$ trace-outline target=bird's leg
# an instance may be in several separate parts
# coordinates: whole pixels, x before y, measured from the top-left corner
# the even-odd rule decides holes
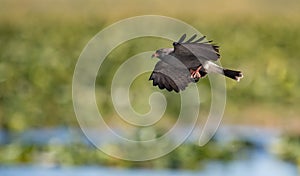
[[[201,78],[201,74],[199,72],[202,67],[202,65],[198,67],[195,71],[191,69],[190,68],[191,78],[198,79],[196,78]]]

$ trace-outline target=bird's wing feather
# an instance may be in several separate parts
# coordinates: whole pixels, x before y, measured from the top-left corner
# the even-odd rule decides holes
[[[184,69],[176,68],[162,61],[159,61],[155,66],[155,67],[149,79],[149,80],[153,80],[153,84],[154,86],[158,86],[161,90],[165,88],[169,91],[175,90],[173,91],[179,92],[180,90],[184,90],[188,85],[190,83],[195,81],[194,79],[190,78],[190,74],[188,70]]]
[[[195,41],[191,42],[192,43],[196,43],[200,42],[205,38],[207,37],[205,36],[203,36],[201,37]]]
[[[178,43],[182,43],[185,39],[186,38],[186,34],[183,34],[179,40]]]
[[[190,39],[186,41],[188,43],[193,41],[197,36],[197,34],[194,34]]]
[[[215,45],[211,43],[213,41],[208,41],[200,43],[205,37],[206,36],[204,36],[193,42],[193,41],[196,37],[196,35],[193,35],[190,39],[185,42],[181,41],[183,40],[178,40],[181,42],[177,42],[173,43],[174,49],[174,54],[178,56],[184,57],[185,56],[189,56],[193,55],[200,59],[211,60],[215,61],[219,59],[220,57],[219,50],[219,46]]]

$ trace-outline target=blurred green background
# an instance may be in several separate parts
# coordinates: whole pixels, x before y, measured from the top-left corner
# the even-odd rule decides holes
[[[64,127],[79,127],[72,107],[72,78],[76,62],[81,52],[89,40],[102,29],[122,19],[133,16],[151,14],[168,16],[182,20],[193,26],[221,46],[222,66],[243,70],[244,77],[240,83],[227,79],[227,104],[222,124],[233,125],[247,125],[265,128],[273,128],[281,131],[283,135],[281,156],[300,165],[300,147],[299,143],[300,125],[299,110],[300,98],[300,51],[300,1],[294,0],[227,0],[198,1],[194,0],[153,1],[91,0],[67,0],[63,1],[55,0],[28,0],[24,1],[12,0],[0,0],[0,128],[4,131],[15,134],[32,129]],[[35,152],[55,150],[59,154],[68,155],[61,159],[60,163],[79,164],[94,164],[121,165],[125,166],[132,165],[146,167],[164,167],[160,164],[146,163],[141,164],[118,161],[103,154],[94,160],[89,159],[95,156],[91,150],[80,146],[60,150],[60,146],[46,146],[38,147],[34,145],[24,148],[18,141],[12,140],[6,144],[2,144],[0,148],[0,164],[30,162]],[[116,116],[110,98],[110,85],[112,76],[119,65],[129,57],[142,52],[170,46],[169,42],[153,38],[145,38],[125,43],[112,52],[106,61],[103,70],[97,80],[96,91],[99,109],[103,110],[107,121]],[[203,150],[193,146],[184,146],[169,155],[168,159],[174,161],[165,167],[170,167],[180,161],[181,152],[206,152],[215,147],[213,142]],[[138,87],[146,92],[157,91],[158,87],[153,87],[148,80],[150,72],[138,78],[132,92]],[[165,123],[176,121],[178,104],[169,104]],[[136,99],[133,103],[138,112],[148,112],[148,99]],[[207,158],[219,157],[228,158],[231,149],[225,150],[215,157],[207,153]],[[177,99],[174,93],[163,91],[169,99]],[[7,156],[10,150],[20,153],[13,157]],[[204,86],[208,85],[208,81],[205,79],[197,84]],[[75,152],[82,157],[76,160],[72,157]],[[190,160],[197,161],[202,159],[197,157]],[[194,167],[188,164],[183,168]],[[208,110],[209,106],[205,106],[204,111]],[[182,161],[187,158],[183,156]]]

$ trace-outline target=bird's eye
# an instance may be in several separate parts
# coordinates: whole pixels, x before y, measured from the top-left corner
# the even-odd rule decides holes
[[[175,46],[179,44],[178,42],[173,42],[173,46]]]

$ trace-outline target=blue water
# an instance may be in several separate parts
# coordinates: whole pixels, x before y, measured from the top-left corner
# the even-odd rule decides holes
[[[67,167],[47,166],[35,164],[31,165],[0,165],[0,176],[61,176],[94,176],[109,175],[113,176],[126,175],[163,176],[183,175],[212,176],[298,176],[300,175],[295,164],[290,163],[279,159],[268,151],[268,148],[271,143],[279,137],[278,133],[268,130],[250,127],[225,127],[218,130],[219,133],[216,136],[216,140],[229,141],[233,138],[247,139],[247,141],[251,141],[255,146],[248,151],[247,157],[242,156],[234,160],[225,162],[219,161],[208,161],[202,169],[197,171],[179,170],[159,170],[137,169],[119,169],[110,167],[92,166]],[[13,139],[23,143],[29,143],[42,144],[54,138],[64,143],[72,142],[71,139],[74,139],[74,135],[80,135],[80,131],[79,133],[69,129],[61,128],[56,129],[40,130],[32,130],[19,134],[15,134]],[[4,142],[5,136],[0,131],[0,144]]]
[[[96,166],[66,167],[61,168],[57,167],[49,168],[45,167],[33,166],[14,166],[0,167],[0,175],[3,176],[71,176],[99,176],[103,175],[118,176],[122,175],[125,176],[133,175],[154,176],[190,176],[194,175],[201,176],[298,176],[299,174],[295,166],[289,163],[284,162],[277,159],[271,156],[264,156],[260,154],[256,154],[258,155],[253,155],[251,159],[243,160],[238,160],[232,161],[225,163],[217,161],[213,161],[209,162],[203,170],[197,171],[175,170],[164,170],[128,169],[122,169],[108,168]]]

